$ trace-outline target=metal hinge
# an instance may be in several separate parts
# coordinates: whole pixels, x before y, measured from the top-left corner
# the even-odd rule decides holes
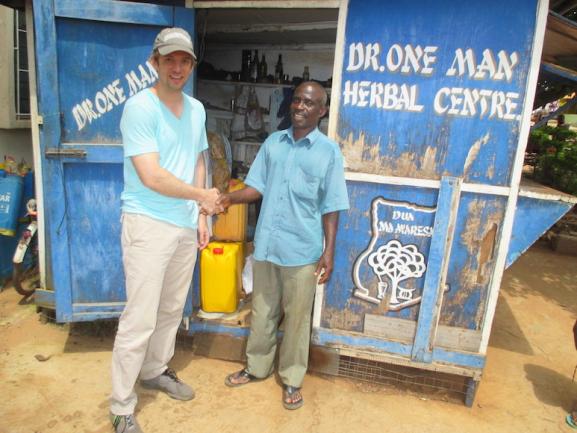
[[[48,148],[45,152],[45,158],[56,158],[60,157],[73,158],[86,158],[87,153],[85,149],[63,148]]]

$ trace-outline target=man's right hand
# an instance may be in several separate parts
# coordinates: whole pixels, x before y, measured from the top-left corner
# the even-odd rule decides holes
[[[214,215],[215,213],[222,212],[221,208],[216,204],[220,194],[217,188],[212,188],[205,191],[204,198],[200,202],[201,213],[208,215]]]

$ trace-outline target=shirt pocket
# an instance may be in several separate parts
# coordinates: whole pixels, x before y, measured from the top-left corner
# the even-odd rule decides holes
[[[299,198],[309,200],[317,200],[319,193],[319,189],[321,182],[321,178],[307,173],[300,168],[297,168],[290,182],[290,187],[293,194]]]

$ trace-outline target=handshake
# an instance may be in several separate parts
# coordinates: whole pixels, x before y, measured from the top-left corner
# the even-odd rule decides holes
[[[198,202],[200,207],[200,213],[206,215],[210,216],[215,214],[219,214],[225,212],[231,204],[229,194],[225,193],[221,194],[217,188],[213,188],[204,190],[203,198]]]

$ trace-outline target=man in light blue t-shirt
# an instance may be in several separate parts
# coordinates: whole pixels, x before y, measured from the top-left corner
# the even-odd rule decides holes
[[[207,245],[209,238],[206,216],[215,212],[218,189],[204,189],[206,170],[202,153],[207,149],[204,109],[200,102],[181,91],[191,74],[196,62],[191,36],[181,28],[167,28],[160,32],[155,40],[150,61],[158,73],[158,80],[153,87],[142,91],[126,102],[120,125],[124,149],[124,189],[122,193],[122,244],[127,303],[120,319],[112,356],[112,390],[110,411],[112,423],[117,433],[142,433],[134,415],[137,398],[134,388],[138,377],[143,387],[161,390],[177,400],[191,400],[194,396],[193,390],[179,379],[168,364],[174,353],[175,342],[198,251]],[[199,204],[204,211],[199,215]]]
[[[217,203],[227,208],[232,204],[251,202],[263,198],[255,235],[254,268],[254,291],[252,301],[251,332],[247,343],[247,367],[226,377],[225,384],[231,387],[238,387],[272,375],[277,342],[277,333],[280,317],[284,312],[284,333],[279,352],[278,372],[283,385],[282,404],[287,409],[297,409],[303,405],[303,397],[300,390],[308,365],[311,317],[316,285],[328,282],[332,271],[339,211],[348,209],[349,205],[343,166],[343,158],[338,145],[319,131],[317,125],[326,112],[327,93],[317,82],[304,82],[295,89],[290,109],[292,126],[288,129],[271,134],[261,147],[245,181],[247,188],[223,195]]]

